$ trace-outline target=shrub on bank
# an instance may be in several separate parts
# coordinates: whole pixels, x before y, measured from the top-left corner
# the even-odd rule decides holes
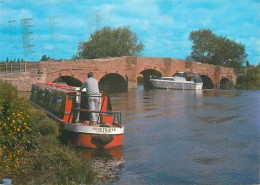
[[[235,89],[240,90],[260,90],[260,63],[259,65],[255,67],[249,66],[245,75],[241,76],[240,75],[237,79],[237,82],[235,88]]]
[[[23,98],[18,97],[18,92],[14,87],[6,83],[0,82],[0,180],[3,178],[10,178],[14,184],[85,184],[92,183],[95,177],[95,174],[87,160],[77,156],[73,148],[61,145],[58,139],[59,135],[59,131],[58,124],[48,117],[45,112],[35,108]]]
[[[237,83],[235,87],[238,90],[260,90],[260,74],[256,74],[254,75],[247,75],[241,76],[237,78]]]

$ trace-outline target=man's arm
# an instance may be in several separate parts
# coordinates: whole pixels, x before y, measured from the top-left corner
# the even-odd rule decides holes
[[[87,87],[87,85],[85,81],[84,82],[80,88],[80,92],[81,91],[85,88]]]

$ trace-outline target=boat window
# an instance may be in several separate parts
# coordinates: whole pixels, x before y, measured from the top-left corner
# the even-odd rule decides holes
[[[41,96],[45,96],[46,94],[46,92],[44,90],[41,94]]]
[[[52,94],[50,94],[49,102],[48,103],[48,107],[51,112],[53,109],[53,105],[54,101],[53,103],[54,99],[54,95]]]
[[[57,99],[57,103],[61,103],[62,101],[62,97],[58,96]]]
[[[57,113],[61,112],[60,111],[61,106],[62,102],[62,97],[60,96],[58,96],[56,100],[55,106],[55,110],[53,110]]]
[[[184,77],[184,73],[178,73],[173,76],[174,77]]]
[[[203,83],[202,79],[199,74],[193,74],[193,79],[195,83]]]
[[[185,73],[186,82],[187,81],[194,81],[193,76],[193,74],[191,73]]]

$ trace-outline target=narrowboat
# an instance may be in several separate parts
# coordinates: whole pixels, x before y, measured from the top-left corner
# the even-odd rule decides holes
[[[187,89],[191,89],[195,90],[202,89],[203,85],[203,82],[201,78],[198,74],[190,72],[180,72],[171,77],[162,77],[158,79],[150,77],[150,81],[155,88],[170,89],[179,89],[183,90]]]
[[[32,84],[31,95],[29,101],[34,105],[41,109],[45,110],[47,114],[61,123],[62,130],[62,134],[68,142],[76,146],[92,148],[110,148],[120,146],[123,144],[124,130],[124,126],[121,121],[121,111],[113,111],[109,95],[102,93],[98,96],[100,101],[100,108],[97,110],[88,110],[88,97],[85,92],[79,92],[80,88],[71,86],[53,83],[41,84]],[[90,121],[91,113],[96,113],[99,121],[95,122]]]

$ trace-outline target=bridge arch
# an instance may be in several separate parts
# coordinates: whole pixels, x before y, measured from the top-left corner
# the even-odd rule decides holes
[[[142,71],[138,74],[137,79],[137,81],[140,81],[138,82],[142,81],[142,85],[146,88],[152,88],[152,83],[151,85],[149,78],[150,80],[150,76],[152,76],[156,78],[158,78],[162,77],[162,73],[161,72],[154,69],[146,69]]]
[[[56,83],[62,83],[66,84],[70,86],[74,86],[79,87],[82,85],[82,82],[79,80],[71,76],[60,76],[60,77],[55,79],[53,82]]]
[[[220,89],[233,89],[233,82],[227,78],[225,77],[221,79],[220,82]]]
[[[206,75],[200,75],[201,79],[202,77],[203,85],[203,89],[213,89],[214,88],[214,84],[210,77]]]
[[[101,78],[100,77],[99,83],[99,87],[100,91],[109,92],[122,92],[127,91],[128,87],[127,76],[125,78],[121,75],[116,73],[110,73],[108,74],[107,74]]]

